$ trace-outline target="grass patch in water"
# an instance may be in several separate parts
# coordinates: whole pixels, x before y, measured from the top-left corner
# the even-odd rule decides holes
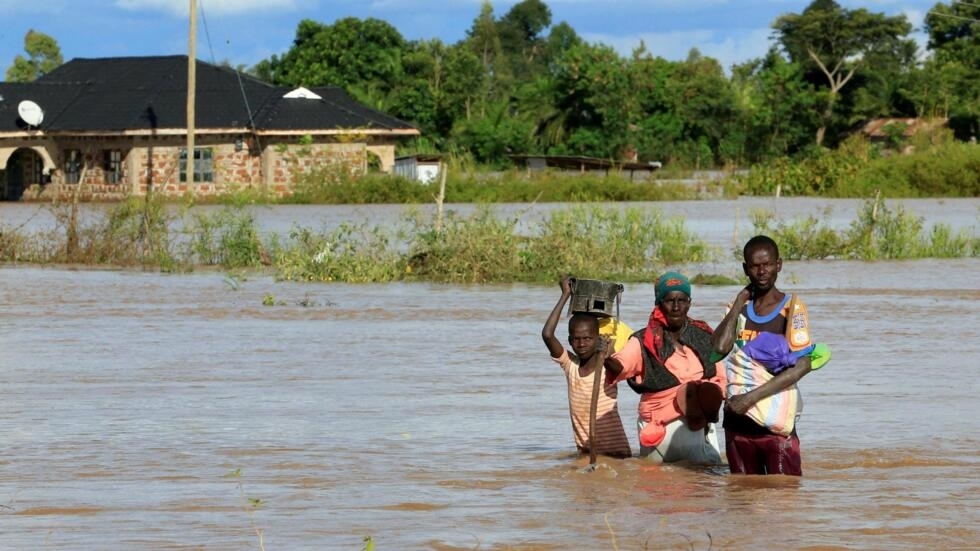
[[[779,244],[781,257],[786,260],[833,259],[880,260],[900,260],[930,258],[954,258],[975,257],[980,255],[980,240],[965,229],[955,233],[948,224],[937,223],[927,232],[924,227],[924,218],[916,216],[900,205],[892,210],[877,194],[873,199],[865,201],[857,217],[846,230],[836,230],[828,226],[822,219],[812,215],[788,221],[777,221],[771,212],[761,211],[752,214],[755,233],[769,234]],[[741,259],[741,251],[737,250],[734,255]]]

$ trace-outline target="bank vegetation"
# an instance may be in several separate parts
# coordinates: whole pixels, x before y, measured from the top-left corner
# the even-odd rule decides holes
[[[316,282],[365,282],[420,281],[458,283],[554,282],[562,274],[588,274],[592,277],[622,281],[649,281],[667,267],[730,260],[736,252],[716,250],[687,229],[683,219],[665,216],[660,209],[584,204],[553,211],[536,223],[526,213],[506,216],[488,204],[465,216],[450,208],[438,216],[407,207],[401,219],[380,225],[347,222],[328,230],[295,225],[285,234],[260,232],[252,206],[240,204],[201,209],[186,205],[176,209],[160,201],[134,198],[114,205],[62,205],[40,207],[52,209],[57,223],[50,229],[35,232],[0,224],[0,261],[10,264],[71,265],[180,272],[204,269],[268,273],[281,280]],[[942,223],[926,228],[922,220],[900,206],[891,207],[878,195],[868,200],[846,230],[831,228],[816,214],[784,221],[766,210],[751,213],[755,233],[768,233],[780,243],[786,260],[839,259],[874,260],[975,257],[980,255],[980,239],[969,230],[956,231]],[[704,282],[718,279],[707,274]]]

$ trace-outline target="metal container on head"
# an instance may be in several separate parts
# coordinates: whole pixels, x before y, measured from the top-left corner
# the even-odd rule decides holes
[[[620,296],[625,288],[622,284],[606,281],[574,278],[571,282],[572,293],[569,305],[569,312],[573,314],[578,313],[586,313],[602,317],[618,317],[618,305]]]

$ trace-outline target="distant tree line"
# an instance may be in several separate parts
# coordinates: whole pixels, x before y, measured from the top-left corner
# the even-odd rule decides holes
[[[344,18],[328,24],[302,19],[290,50],[257,63],[249,72],[272,84],[292,86],[340,86],[361,102],[419,126],[423,136],[410,146],[417,152],[450,152],[489,166],[507,166],[509,154],[564,154],[619,159],[630,157],[692,168],[744,166],[805,153],[821,146],[833,148],[871,119],[881,117],[944,117],[958,139],[973,140],[980,132],[980,3],[959,2],[937,3],[925,17],[926,52],[918,51],[908,18],[843,7],[833,0],[814,0],[800,13],[783,14],[771,24],[777,44],[763,57],[734,65],[727,75],[718,61],[692,49],[685,61],[669,61],[649,51],[642,43],[625,58],[608,45],[587,43],[565,22],[552,24],[550,8],[541,0],[522,0],[499,18],[486,0],[463,40],[447,45],[437,39],[408,41],[391,25],[379,19]],[[48,45],[36,39],[27,59],[19,56],[7,73],[7,80],[29,80],[49,70]]]

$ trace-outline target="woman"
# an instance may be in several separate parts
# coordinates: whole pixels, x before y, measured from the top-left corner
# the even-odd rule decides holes
[[[686,277],[676,272],[667,272],[658,278],[655,287],[655,304],[647,327],[633,334],[623,349],[607,358],[604,364],[609,373],[607,379],[612,384],[624,380],[641,395],[638,408],[638,432],[641,455],[659,462],[672,462],[686,460],[698,463],[717,464],[721,459],[715,426],[722,401],[725,375],[723,370],[719,371],[711,360],[711,329],[705,322],[688,317],[691,301],[691,285]]]

